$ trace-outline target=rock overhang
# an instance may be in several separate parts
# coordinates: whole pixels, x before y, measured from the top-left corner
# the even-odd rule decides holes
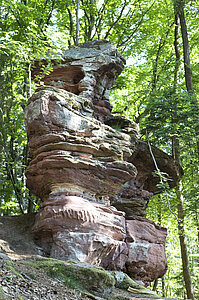
[[[109,41],[105,40],[98,41],[93,41],[81,44],[77,47],[71,47],[71,49],[67,50],[47,56],[47,57],[35,62],[32,72],[33,79],[36,79],[40,73],[41,80],[46,85],[51,85],[90,99],[94,105],[94,114],[96,118],[102,121],[111,113],[112,107],[109,101],[109,96],[110,90],[116,78],[122,71],[125,65],[125,59]],[[49,60],[53,66],[50,74],[41,76],[41,64],[47,65]]]
[[[138,169],[143,170],[138,174],[137,179],[138,181],[142,182],[144,189],[150,192],[157,194],[162,192],[160,185],[159,187],[160,178],[157,174],[157,170],[151,153],[152,152],[156,161],[159,171],[163,173],[164,177],[168,178],[167,182],[170,188],[172,188],[176,186],[181,178],[183,174],[183,170],[179,163],[174,160],[172,156],[169,155],[160,149],[152,145],[151,146],[151,152],[149,148],[148,142],[143,141],[139,139],[138,148],[139,150],[130,158],[130,162],[132,162],[136,167]]]

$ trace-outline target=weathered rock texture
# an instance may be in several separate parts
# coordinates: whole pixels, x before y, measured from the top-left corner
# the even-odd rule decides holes
[[[54,86],[65,90],[93,101],[95,117],[101,121],[103,121],[110,112],[112,108],[109,101],[110,90],[115,80],[124,68],[125,60],[118,52],[117,49],[106,40],[100,40],[86,43],[81,45],[77,48],[75,47],[70,49],[70,50],[55,54],[49,57],[54,65],[53,70],[49,75],[43,76],[42,80],[44,84]],[[39,63],[37,62],[33,71],[33,75],[36,76],[40,73]]]
[[[30,99],[26,111],[26,125],[30,151],[29,155],[31,160],[27,169],[27,186],[36,195],[42,198],[43,203],[37,216],[34,231],[38,243],[44,250],[46,255],[64,260],[73,259],[98,265],[114,270],[125,270],[131,277],[141,281],[146,284],[165,274],[167,267],[167,263],[164,250],[164,244],[166,236],[166,229],[157,226],[151,221],[145,218],[145,212],[149,199],[157,188],[157,179],[152,175],[155,168],[147,143],[140,140],[135,124],[124,118],[111,116],[105,119],[105,114],[100,115],[104,123],[95,118],[98,113],[95,100],[101,101],[106,93],[99,93],[99,85],[103,86],[105,90],[109,90],[115,76],[121,71],[123,62],[121,58],[119,64],[116,50],[106,42],[98,42],[99,49],[86,48],[74,49],[65,54],[64,59],[72,56],[71,51],[77,56],[62,70],[62,81],[73,72],[74,62],[82,68],[86,74],[78,83],[76,88],[80,89],[80,81],[89,74],[95,74],[95,85],[87,83],[85,93],[76,92],[71,89],[72,93],[67,91],[68,87],[64,82],[58,87],[48,86],[39,88]],[[152,147],[160,170],[166,172],[173,180],[170,184],[174,186],[181,171],[175,164],[172,158],[157,148]],[[45,82],[54,85],[54,81],[58,82],[61,70],[59,65],[49,77],[45,77]],[[86,69],[84,65],[93,66]],[[96,63],[98,67],[93,71]]]
[[[162,277],[165,273],[165,266],[166,258],[164,250],[164,244],[166,237],[167,233],[166,229],[156,225],[155,223],[145,218],[141,217],[135,217],[134,219],[126,221],[127,237],[129,252],[128,257],[126,263],[126,268],[127,272],[132,278],[148,282],[152,281],[159,277]]]

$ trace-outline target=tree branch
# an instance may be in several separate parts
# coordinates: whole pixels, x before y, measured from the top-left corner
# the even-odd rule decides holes
[[[108,2],[110,1],[108,0],[106,0],[103,4],[102,9],[99,10],[98,15],[99,16],[96,20],[96,23],[95,28],[96,28],[94,33],[92,37],[90,38],[93,39],[97,33],[98,35],[98,39],[99,37],[99,33],[98,31],[102,21],[103,17],[104,11]],[[97,23],[98,21],[98,25]]]
[[[154,1],[148,9],[143,13],[141,18],[140,21],[139,21],[137,26],[134,30],[128,37],[128,38],[119,45],[117,46],[120,47],[127,43],[133,36],[135,34],[142,23],[145,15],[148,13],[153,6],[156,0],[154,0]],[[126,46],[124,49],[125,51]]]
[[[148,134],[146,134],[147,138],[148,146],[149,146],[149,150],[153,160],[157,173],[160,179],[160,182],[163,186],[164,184],[163,180],[162,175],[159,168],[158,167],[155,157],[153,153],[151,145],[149,139]],[[165,190],[164,192],[166,196],[168,206],[169,210],[174,216],[178,223],[179,225],[179,220],[176,215],[172,210],[170,205],[170,201],[169,200],[167,191]]]
[[[123,6],[119,15],[117,18],[112,24],[108,30],[104,38],[105,39],[107,39],[108,35],[109,37],[110,32],[114,26],[114,25],[118,23],[118,22],[121,18],[124,10],[126,6],[126,2],[125,0],[124,6]]]

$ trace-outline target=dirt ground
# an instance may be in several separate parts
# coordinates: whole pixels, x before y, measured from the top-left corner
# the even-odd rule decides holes
[[[34,214],[26,214],[28,215],[12,216],[6,216],[0,217],[0,252],[6,253],[11,259],[23,259],[30,256],[35,255],[39,255],[40,253],[39,247],[35,244],[33,239],[32,228],[34,224],[34,220],[35,216]]]

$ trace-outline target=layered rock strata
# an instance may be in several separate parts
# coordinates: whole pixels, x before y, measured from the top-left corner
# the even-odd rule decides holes
[[[94,107],[94,111],[95,117],[102,122],[110,114],[112,107],[109,101],[110,90],[116,78],[123,70],[125,63],[125,59],[120,55],[115,47],[106,40],[101,40],[99,41],[94,41],[81,44],[77,47],[73,47],[69,50],[63,51],[62,53],[58,53],[48,56],[48,62],[50,59],[53,65],[53,70],[49,75],[44,75],[40,80],[46,85],[54,86],[65,90],[93,101]],[[39,62],[36,62],[33,71],[33,77],[37,78],[41,71]],[[47,64],[47,59],[43,60],[43,64]]]
[[[92,102],[87,99],[53,87],[42,87],[30,98],[26,112],[26,124],[29,143],[31,160],[27,169],[27,186],[34,194],[42,198],[43,203],[36,217],[36,223],[34,229],[35,237],[47,256],[64,259],[75,259],[99,265],[108,269],[125,270],[133,277],[147,283],[164,274],[167,266],[164,250],[166,231],[143,217],[151,192],[143,189],[147,182],[149,174],[153,173],[154,167],[139,168],[140,164],[137,156],[142,146],[139,141],[137,132],[130,129],[130,122],[125,128],[118,131],[100,122],[93,117],[94,112]],[[169,156],[165,156],[164,167],[169,170],[173,162]],[[163,151],[154,149],[161,156]],[[146,146],[146,160],[149,151]],[[137,163],[137,167],[132,163],[135,159]],[[148,162],[147,166],[152,165]],[[141,228],[138,232],[137,228]]]
[[[158,226],[144,217],[149,199],[157,189],[157,178],[153,176],[155,168],[147,143],[140,140],[136,125],[123,117],[111,116],[109,111],[109,117],[105,119],[105,114],[101,115],[101,121],[97,120],[95,99],[104,97],[93,89],[94,97],[85,93],[86,98],[67,91],[64,84],[61,89],[53,86],[40,87],[29,100],[26,111],[26,125],[29,144],[29,150],[30,162],[26,172],[28,188],[43,201],[39,212],[36,217],[36,222],[34,228],[35,239],[46,255],[64,260],[73,259],[98,265],[110,270],[123,270],[133,278],[147,284],[157,278],[163,276],[167,268],[167,263],[164,248],[166,229]],[[159,168],[171,177],[170,185],[174,186],[178,179],[178,175],[181,171],[180,167],[175,164],[172,158],[157,148],[151,147],[156,158]],[[105,79],[112,66],[108,64],[109,68],[103,68],[103,74]],[[98,42],[101,48],[106,49],[107,43],[102,48],[102,42]],[[91,55],[93,64],[96,60]],[[66,69],[66,77],[70,69]]]

